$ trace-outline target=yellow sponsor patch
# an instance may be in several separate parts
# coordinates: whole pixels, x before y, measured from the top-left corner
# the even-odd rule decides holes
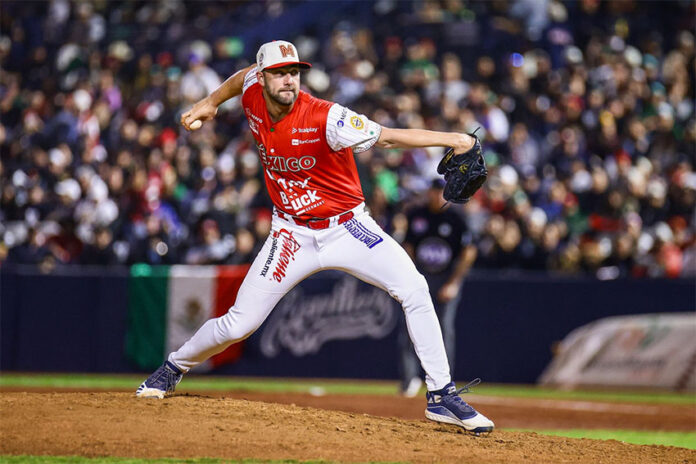
[[[361,118],[357,116],[352,116],[350,119],[350,123],[355,129],[360,130],[364,130],[365,128],[365,124]]]

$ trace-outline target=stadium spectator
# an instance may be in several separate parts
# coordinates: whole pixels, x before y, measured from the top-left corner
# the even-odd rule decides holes
[[[229,70],[248,65],[249,51],[270,38],[256,30],[230,35],[245,18],[273,21],[277,11],[300,10],[302,20],[283,31],[316,64],[305,80],[308,90],[321,97],[350,104],[380,124],[438,130],[479,131],[490,168],[489,181],[463,210],[480,254],[475,268],[541,270],[598,276],[671,277],[696,274],[696,187],[695,51],[693,2],[576,2],[515,0],[507,2],[335,2],[336,17],[351,17],[352,21],[325,20],[315,2],[282,2],[269,13],[251,3],[2,2],[0,14],[0,262],[41,265],[44,270],[75,263],[96,264],[245,262],[258,245],[270,203],[261,185],[260,163],[237,103],[229,102],[213,122],[190,134],[177,127],[180,112],[217,85]],[[376,148],[357,157],[366,196],[383,228],[403,240],[405,213],[423,200],[442,152],[438,150],[408,150],[398,153]]]

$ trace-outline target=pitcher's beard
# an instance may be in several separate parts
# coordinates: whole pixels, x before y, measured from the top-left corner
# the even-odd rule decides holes
[[[298,94],[294,91],[290,92],[280,90],[277,94],[270,93],[272,92],[267,92],[271,99],[277,103],[284,106],[288,106],[293,104],[297,98]]]

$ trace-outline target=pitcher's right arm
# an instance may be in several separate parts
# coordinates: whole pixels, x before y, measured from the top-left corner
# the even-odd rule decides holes
[[[187,130],[191,130],[190,124],[197,120],[204,121],[210,120],[214,118],[220,105],[231,98],[241,95],[245,77],[249,71],[253,69],[256,65],[254,64],[235,73],[226,80],[215,90],[211,94],[197,102],[189,111],[185,112],[181,116],[181,123]]]

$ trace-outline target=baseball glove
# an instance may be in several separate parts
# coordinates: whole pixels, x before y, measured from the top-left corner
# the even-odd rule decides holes
[[[439,174],[444,175],[445,183],[443,195],[446,201],[457,203],[466,203],[484,183],[486,181],[488,174],[482,151],[480,140],[475,134],[469,134],[476,139],[474,146],[466,152],[455,155],[453,148],[449,148],[440,162],[437,168]]]

